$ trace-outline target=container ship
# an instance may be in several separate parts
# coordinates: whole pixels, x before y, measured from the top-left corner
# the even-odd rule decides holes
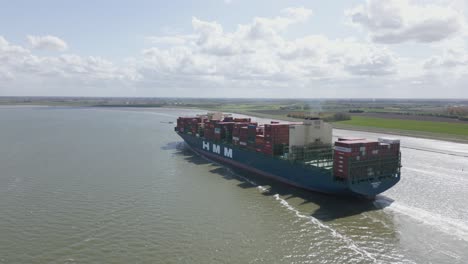
[[[297,123],[283,123],[272,121],[267,124],[261,124],[254,122],[249,118],[238,118],[220,113],[209,113],[190,117],[178,117],[175,130],[178,134],[194,152],[218,162],[242,169],[294,186],[311,191],[343,196],[355,196],[371,199],[395,185],[400,179],[401,163],[400,140],[390,138],[380,138],[376,140],[369,140],[362,138],[340,138],[333,142],[331,125],[318,118],[309,118]]]

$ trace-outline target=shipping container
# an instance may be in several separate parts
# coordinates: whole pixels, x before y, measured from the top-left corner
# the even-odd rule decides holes
[[[377,176],[391,172],[399,165],[399,155],[400,151],[399,140],[385,139],[379,139],[379,141],[356,139],[351,140],[343,140],[335,142],[333,163],[334,171],[334,175],[339,178],[346,178],[351,177],[355,180],[370,179]]]

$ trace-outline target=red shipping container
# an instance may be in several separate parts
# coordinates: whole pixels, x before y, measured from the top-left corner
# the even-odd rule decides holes
[[[234,118],[233,121],[237,123],[238,122],[247,122],[247,123],[251,121],[251,118]]]
[[[256,144],[263,144],[265,143],[265,139],[263,135],[256,135]]]

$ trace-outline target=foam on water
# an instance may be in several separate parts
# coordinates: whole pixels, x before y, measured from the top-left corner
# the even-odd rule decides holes
[[[383,208],[383,210],[390,210],[398,213],[403,214],[419,222],[424,224],[429,225],[445,233],[450,235],[454,235],[460,239],[468,241],[468,225],[461,221],[454,219],[450,218],[418,208],[408,206],[394,201],[388,198],[384,197],[378,197],[374,203],[375,206]]]
[[[370,259],[375,263],[377,263],[377,259],[374,258],[371,253],[359,247],[355,244],[353,240],[342,234],[341,234],[334,229],[329,226],[324,224],[320,221],[314,217],[305,215],[300,212],[292,206],[285,200],[280,197],[279,194],[274,194],[274,198],[280,202],[282,206],[293,212],[296,216],[300,218],[307,219],[312,223],[322,229],[329,231],[333,237],[339,239],[347,244],[348,248],[352,250],[360,255],[364,258]]]
[[[272,196],[276,199],[275,200],[279,201],[282,206],[291,211],[298,217],[300,218],[309,220],[310,223],[314,224],[320,228],[326,230],[330,232],[334,238],[337,238],[344,242],[348,247],[350,249],[358,254],[364,258],[368,259],[377,264],[377,259],[373,257],[371,253],[357,246],[352,239],[338,232],[334,229],[324,224],[320,221],[314,217],[305,215],[292,206],[285,200],[280,197],[278,193]],[[269,191],[267,187],[262,186],[247,178],[242,176],[235,173],[232,170],[228,169],[226,170],[252,185],[258,187],[256,188],[261,192]]]
[[[260,185],[253,181],[247,178],[233,172],[232,170],[228,169],[227,170],[234,175],[236,175],[236,177],[240,178],[245,181],[254,186],[256,186],[259,191],[263,192],[268,191],[268,188]]]
[[[350,238],[340,233],[336,230],[329,226],[324,224],[319,220],[311,216],[304,215],[298,210],[292,206],[285,200],[280,197],[278,193],[272,196],[284,207],[295,214],[299,218],[309,220],[309,222],[319,227],[320,229],[328,231],[333,237],[338,239],[342,241],[346,244],[347,248],[353,251],[359,255],[364,259],[370,260],[374,263],[380,263],[371,253],[360,247]],[[248,178],[240,175],[236,173],[229,168],[223,166],[230,174],[254,186],[261,192],[265,192],[269,190],[269,188],[260,185]],[[223,165],[206,157],[202,155],[199,155],[203,158],[218,165],[222,166]]]

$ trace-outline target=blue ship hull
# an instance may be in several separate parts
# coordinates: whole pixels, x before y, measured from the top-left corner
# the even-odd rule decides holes
[[[195,152],[210,159],[238,168],[242,169],[297,187],[311,191],[344,196],[355,196],[368,198],[372,198],[395,185],[400,179],[400,174],[367,181],[353,182],[349,180],[338,179],[334,177],[332,169],[327,169],[293,162],[264,154],[232,145],[214,142],[188,134],[177,132],[191,149]]]

